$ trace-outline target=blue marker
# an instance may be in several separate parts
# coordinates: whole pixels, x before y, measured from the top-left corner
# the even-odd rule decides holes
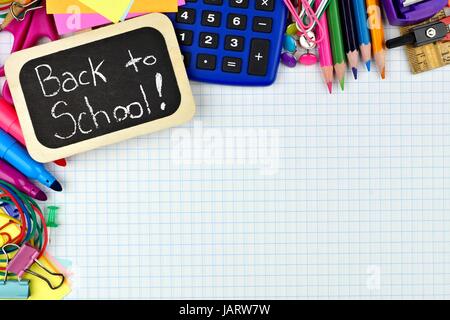
[[[62,186],[45,168],[43,164],[39,163],[32,159],[22,145],[4,131],[0,129],[0,159],[3,159],[29,178],[38,181],[44,185],[56,191],[62,191]]]
[[[364,61],[368,70],[370,71],[371,67],[372,52],[371,39],[368,26],[368,19],[366,7],[365,0],[353,0],[353,4],[356,24],[361,54]]]

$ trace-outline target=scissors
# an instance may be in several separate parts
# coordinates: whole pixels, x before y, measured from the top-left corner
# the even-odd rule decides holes
[[[52,41],[58,40],[59,36],[57,32],[56,26],[52,16],[46,13],[45,2],[41,6],[26,10],[20,19],[15,19],[3,30],[10,33],[14,36],[14,41],[11,52],[12,53],[35,46],[37,45],[39,40],[43,38],[47,38]],[[8,103],[13,104],[12,98],[8,83],[6,81],[2,92],[3,97]],[[0,76],[5,76],[4,66],[0,66]]]

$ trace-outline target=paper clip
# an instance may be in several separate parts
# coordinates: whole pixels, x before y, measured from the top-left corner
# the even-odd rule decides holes
[[[17,275],[20,281],[25,272],[26,273],[30,274],[46,282],[51,289],[55,290],[61,287],[65,280],[65,276],[60,273],[55,273],[49,270],[44,266],[37,260],[39,253],[36,249],[27,244],[26,244],[21,247],[15,244],[8,244],[2,247],[2,250],[6,256],[5,247],[12,246],[17,247],[18,251],[8,264],[6,268],[6,272],[9,272]],[[35,263],[46,272],[51,275],[56,276],[61,278],[61,282],[57,286],[53,286],[50,280],[40,274],[28,269]]]
[[[4,209],[8,214],[10,216],[15,219],[19,219],[20,213],[19,215],[19,210],[14,206],[6,202],[0,204],[0,207],[3,207]]]
[[[320,36],[317,40],[314,35],[310,35],[316,27],[321,28],[321,25],[319,24],[319,20],[325,12],[328,7],[330,0],[324,0],[317,9],[315,12],[312,8],[313,3],[314,4],[315,0],[301,0],[302,8],[298,15],[296,9],[290,0],[284,0],[285,4],[294,18],[297,28],[302,35],[309,42],[316,44],[322,41],[324,37]],[[320,32],[321,35],[324,33]]]
[[[309,2],[307,7],[302,5],[302,9],[299,15],[301,21],[306,32],[310,32],[314,30],[314,28],[318,25],[319,21],[322,16],[326,11],[327,8],[330,3],[330,0],[326,0],[321,2],[321,3],[315,12],[312,10],[312,6],[316,0],[308,0]],[[305,19],[308,20],[308,25],[304,25],[303,22]],[[309,17],[313,17],[313,19],[309,19]]]
[[[16,21],[23,21],[25,18],[28,12],[39,9],[43,8],[43,6],[38,4],[40,4],[42,0],[34,0],[29,3],[24,5],[16,1],[11,3],[9,11]],[[20,11],[23,10],[23,12],[21,15],[17,15],[15,11],[15,7],[19,8]]]
[[[0,299],[28,299],[30,295],[29,280],[8,280],[8,273],[9,272],[5,271],[4,279],[0,284]],[[2,250],[6,258],[6,268],[9,264],[9,258],[4,249],[2,247]]]
[[[0,227],[0,239],[3,239],[3,243],[10,243],[17,239],[12,239],[11,235],[9,233],[2,231],[12,225],[16,225],[16,223],[14,221],[10,219],[9,221],[1,226]]]

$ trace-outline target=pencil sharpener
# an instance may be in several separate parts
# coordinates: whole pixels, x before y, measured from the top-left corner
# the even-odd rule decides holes
[[[396,26],[404,26],[416,24],[424,21],[432,17],[446,6],[449,0],[382,0],[383,6],[390,24]]]

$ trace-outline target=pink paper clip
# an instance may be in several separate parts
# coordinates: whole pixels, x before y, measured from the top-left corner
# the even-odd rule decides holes
[[[11,33],[14,37],[14,41],[11,53],[32,47],[38,44],[38,41],[43,38],[47,38],[52,41],[58,40],[59,36],[57,32],[55,23],[52,16],[47,14],[46,11],[45,4],[42,7],[36,8],[23,17],[22,21],[14,20],[3,30]],[[3,91],[2,93],[3,97],[8,103],[13,104],[12,98],[7,81],[3,87]],[[0,76],[5,76],[4,66],[0,66]]]
[[[4,246],[3,245],[2,250],[5,255],[7,255],[5,248],[9,246],[17,247],[18,251],[8,264],[6,268],[6,272],[16,274],[19,280],[20,281],[24,274],[27,273],[35,276],[44,281],[48,284],[51,289],[55,290],[61,287],[65,280],[65,276],[60,273],[55,273],[49,270],[44,266],[37,260],[39,253],[36,249],[27,244],[26,244],[21,247],[15,244],[8,244]],[[57,286],[53,286],[50,280],[39,274],[29,269],[34,263],[51,275],[56,276],[61,278],[61,282]]]

